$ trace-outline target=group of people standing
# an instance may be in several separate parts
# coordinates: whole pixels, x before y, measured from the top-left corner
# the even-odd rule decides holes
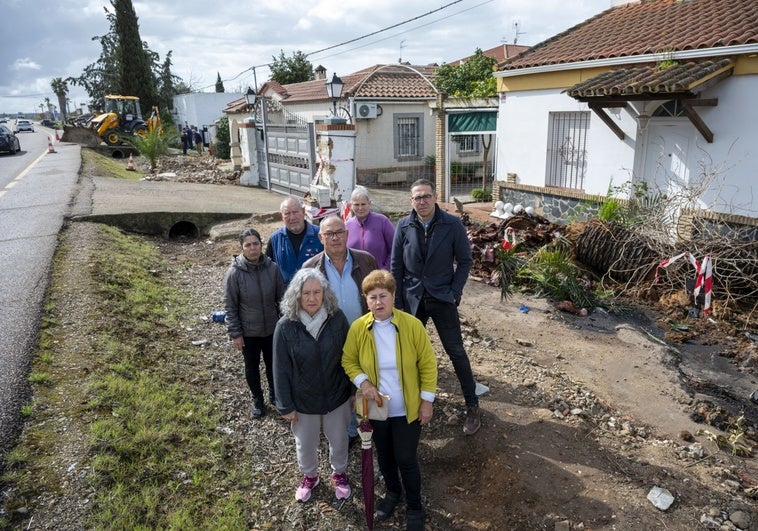
[[[183,154],[186,155],[188,151],[194,148],[200,153],[203,153],[204,142],[203,135],[196,126],[190,126],[186,124],[182,127],[180,137]]]
[[[294,493],[298,501],[307,502],[318,483],[318,447],[322,430],[328,440],[332,485],[337,499],[347,499],[352,493],[346,473],[351,437],[357,440],[354,395],[358,388],[369,401],[388,396],[388,419],[372,421],[378,464],[386,486],[385,496],[375,505],[378,520],[390,519],[398,503],[405,497],[408,530],[423,530],[425,515],[421,500],[421,477],[417,451],[422,426],[431,421],[437,384],[437,361],[424,325],[431,318],[458,377],[467,409],[462,431],[469,436],[477,432],[481,424],[474,378],[463,344],[457,307],[473,261],[468,238],[460,219],[439,209],[434,183],[422,179],[411,184],[411,212],[394,226],[385,216],[372,211],[369,191],[359,185],[349,198],[353,216],[345,222],[338,216],[327,217],[317,226],[306,221],[304,204],[294,196],[284,199],[280,209],[284,226],[271,235],[264,254],[260,234],[248,228],[240,236],[241,255],[235,256],[224,279],[228,331],[235,348],[243,352],[246,379],[253,397],[252,416],[258,418],[266,413],[259,368],[262,353],[271,403],[289,424],[296,443],[297,462],[304,477]]]

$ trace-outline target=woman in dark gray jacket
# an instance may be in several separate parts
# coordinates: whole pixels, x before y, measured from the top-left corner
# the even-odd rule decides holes
[[[345,499],[352,495],[346,472],[348,457],[348,438],[347,429],[352,411],[351,397],[352,386],[341,365],[342,350],[348,330],[348,323],[325,276],[318,269],[306,268],[298,271],[290,282],[281,304],[281,316],[274,334],[274,378],[278,411],[290,424],[296,443],[296,452],[299,467],[304,476],[294,495],[298,501],[305,502],[310,500],[312,489],[319,484],[318,467],[318,450],[322,428],[329,443],[329,457],[332,470],[332,483],[337,499]]]
[[[251,413],[254,418],[262,417],[266,409],[264,404],[259,367],[262,352],[268,382],[270,403],[275,404],[272,355],[273,351],[273,333],[279,317],[279,305],[285,290],[284,280],[276,263],[262,253],[262,242],[260,234],[253,229],[244,229],[239,238],[242,254],[234,256],[224,279],[224,301],[226,313],[227,330],[235,348],[243,352],[245,367],[245,377],[253,397]]]

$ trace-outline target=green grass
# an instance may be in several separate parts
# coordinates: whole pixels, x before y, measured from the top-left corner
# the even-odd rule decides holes
[[[140,171],[126,171],[128,159],[117,159],[105,156],[92,149],[84,148],[81,151],[83,165],[97,166],[96,176],[122,179],[137,180],[144,176]]]
[[[11,498],[5,501],[6,516],[43,492],[59,492],[66,468],[50,465],[58,442],[64,437],[84,434],[85,462],[76,463],[79,470],[88,470],[87,480],[92,489],[89,521],[81,523],[84,529],[246,529],[251,509],[261,502],[249,497],[259,473],[237,461],[240,457],[227,449],[227,441],[218,431],[220,406],[212,396],[178,378],[193,353],[173,345],[183,305],[182,295],[154,271],[166,270],[154,246],[109,227],[99,226],[101,244],[89,262],[86,275],[99,290],[91,321],[82,324],[87,330],[85,344],[67,345],[61,319],[64,309],[56,298],[64,280],[56,270],[66,262],[68,249],[62,247],[56,255],[52,283],[47,298],[37,356],[30,377],[35,393],[35,406],[26,406],[24,416],[34,418],[6,460],[7,470],[2,483],[13,486]],[[80,428],[61,433],[61,417]],[[0,529],[17,527],[18,522],[0,521]]]

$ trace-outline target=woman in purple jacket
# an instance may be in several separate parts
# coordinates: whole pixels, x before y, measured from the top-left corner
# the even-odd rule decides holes
[[[372,253],[380,269],[390,270],[390,264],[392,245],[394,234],[394,226],[386,216],[371,211],[372,202],[368,190],[362,186],[356,186],[351,195],[350,199],[351,211],[354,216],[345,221],[345,226],[348,231],[347,247]]]

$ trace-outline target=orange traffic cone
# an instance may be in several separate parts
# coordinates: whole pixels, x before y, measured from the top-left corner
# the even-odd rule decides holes
[[[60,137],[58,133],[58,131],[56,128],[55,133],[55,139],[56,141],[60,141]]]
[[[135,168],[132,154],[130,152],[128,163],[126,169],[128,171],[135,171]]]
[[[57,153],[54,148],[52,143],[52,139],[53,138],[49,137],[48,148],[48,153]]]

